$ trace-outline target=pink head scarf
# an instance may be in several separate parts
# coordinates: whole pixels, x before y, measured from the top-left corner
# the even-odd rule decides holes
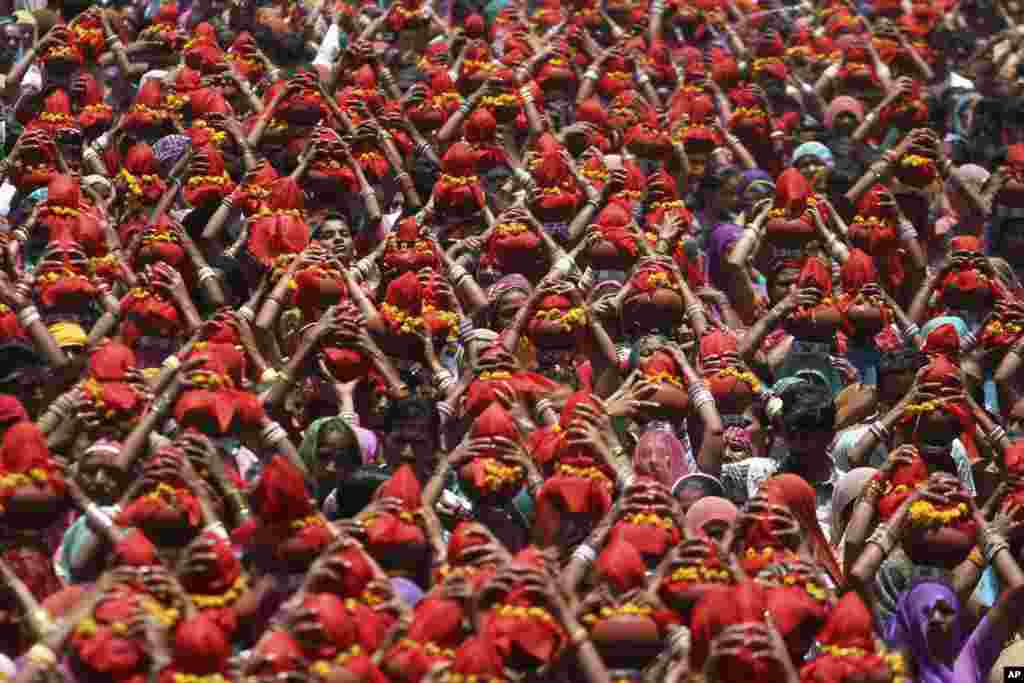
[[[651,428],[642,434],[636,446],[633,462],[637,474],[653,478],[670,488],[682,477],[690,473],[691,468],[686,458],[683,445],[669,429]]]
[[[832,129],[835,118],[842,113],[851,113],[857,118],[858,122],[862,122],[865,116],[863,104],[854,98],[849,96],[840,96],[833,99],[829,104],[825,112],[825,124],[827,129]]]
[[[700,499],[691,506],[685,517],[685,530],[688,538],[708,538],[703,526],[713,521],[720,521],[732,524],[738,515],[739,511],[733,503],[726,499],[715,496],[709,496]]]

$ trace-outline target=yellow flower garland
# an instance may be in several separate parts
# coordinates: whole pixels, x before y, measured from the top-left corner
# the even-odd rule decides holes
[[[708,568],[703,565],[697,566],[679,567],[670,575],[670,582],[707,583],[729,583],[732,579],[731,573],[725,569],[717,570]]]
[[[291,522],[291,528],[295,530],[301,530],[307,527],[314,526],[326,526],[326,520],[319,514],[313,514],[306,517]]]
[[[653,608],[646,606],[638,605],[632,602],[629,602],[621,606],[615,607],[602,607],[597,614],[592,613],[585,615],[582,619],[583,623],[591,626],[608,619],[619,616],[648,616],[653,613]]]
[[[529,227],[522,223],[517,222],[499,224],[496,229],[496,234],[504,236],[513,236],[528,232],[530,232]]]
[[[624,516],[623,521],[627,523],[641,526],[645,525],[652,526],[668,530],[675,528],[674,521],[664,516],[653,513],[649,513],[638,512]]]
[[[228,590],[221,594],[189,594],[189,598],[196,607],[201,610],[227,607],[232,605],[248,590],[248,583],[247,579],[244,575],[240,575]]]
[[[174,683],[229,683],[228,679],[218,673],[206,675],[200,675],[181,673],[175,673],[173,676]]]
[[[533,320],[546,320],[556,322],[561,322],[566,331],[571,331],[575,328],[581,327],[587,323],[586,310],[582,307],[575,307],[563,312],[561,309],[555,309],[539,310],[534,313]]]
[[[494,492],[500,489],[507,484],[512,484],[522,479],[523,473],[523,467],[519,465],[506,465],[500,461],[494,458],[482,458],[485,475],[484,476],[483,487],[485,491]]]
[[[747,383],[750,387],[752,392],[756,393],[760,391],[761,387],[760,381],[751,371],[742,371],[735,367],[728,367],[714,373],[719,376],[730,376],[734,377],[740,381]]]
[[[970,511],[967,503],[959,503],[956,507],[945,510],[938,510],[931,502],[924,500],[918,500],[911,504],[909,511],[911,524],[916,527],[939,527],[949,525],[967,517]]]
[[[829,645],[823,645],[820,649],[825,653],[832,656],[843,657],[864,657],[869,654],[867,651],[861,648],[851,647],[844,647]]]
[[[610,482],[606,474],[599,468],[594,466],[584,467],[578,467],[564,463],[559,463],[556,469],[556,474],[564,476],[585,478],[599,481]]]
[[[501,380],[507,380],[512,377],[511,373],[506,371],[486,371],[480,374],[479,379],[484,381]]]
[[[492,608],[499,616],[522,618],[534,618],[551,623],[555,623],[552,615],[545,609],[541,607],[532,607],[516,606],[505,604],[500,604]]]

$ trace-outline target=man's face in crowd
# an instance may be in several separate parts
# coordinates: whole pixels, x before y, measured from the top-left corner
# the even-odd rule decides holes
[[[437,448],[437,437],[432,420],[428,416],[406,417],[393,423],[385,439],[385,454],[389,465],[397,467],[403,464],[413,464],[419,472],[429,472],[433,466],[433,461]]]

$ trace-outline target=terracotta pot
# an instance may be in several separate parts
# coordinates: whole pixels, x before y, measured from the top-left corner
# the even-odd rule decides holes
[[[916,564],[942,567],[951,570],[965,560],[975,545],[977,537],[977,526],[972,522],[956,526],[947,526],[927,530],[911,527],[904,535],[903,548],[911,560]]]
[[[602,239],[594,243],[588,250],[591,268],[598,270],[613,270],[628,271],[636,261],[637,256],[622,248],[610,241]]]
[[[591,631],[591,638],[609,668],[643,668],[659,653],[663,646],[658,627],[650,616],[632,615],[619,615],[597,622]]]

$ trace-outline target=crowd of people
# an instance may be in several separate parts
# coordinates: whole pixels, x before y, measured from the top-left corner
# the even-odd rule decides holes
[[[1020,0],[432,0],[184,0],[0,2],[0,510],[0,681],[96,683],[542,683],[984,683],[1024,664],[1024,9]]]

